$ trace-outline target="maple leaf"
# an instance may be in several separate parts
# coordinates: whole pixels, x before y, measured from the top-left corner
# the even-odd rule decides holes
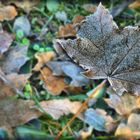
[[[58,44],[64,49],[69,56],[71,58],[82,67],[87,70],[84,74],[85,75],[92,79],[108,79],[111,85],[118,94],[122,94],[124,91],[133,93],[140,94],[140,28],[136,27],[128,26],[121,30],[118,27],[107,10],[100,4],[97,8],[97,10],[93,15],[87,16],[85,20],[80,23],[77,33],[77,38],[75,39],[61,40],[57,39],[56,42]]]

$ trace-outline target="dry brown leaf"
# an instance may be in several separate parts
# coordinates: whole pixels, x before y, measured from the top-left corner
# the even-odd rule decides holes
[[[17,17],[17,12],[15,7],[10,5],[9,6],[1,7],[0,10],[0,21],[9,20],[11,20],[15,18],[16,15]]]
[[[8,127],[6,128],[13,127],[14,127],[20,124],[26,123],[28,121],[34,118],[36,118],[40,116],[41,114],[39,111],[32,108],[31,108],[34,104],[34,102],[32,101],[27,101],[20,99],[15,99],[16,92],[20,89],[17,89],[14,84],[10,82],[4,74],[0,69],[0,127],[3,126]]]
[[[132,136],[132,131],[131,130],[126,124],[122,123],[121,123],[116,130],[115,135],[116,136],[120,136],[127,137],[125,136],[129,137]]]
[[[44,66],[45,63],[51,60],[55,57],[55,53],[53,52],[44,52],[42,53],[37,53],[36,52],[35,57],[38,61],[38,62],[33,69],[35,71],[39,71],[40,70],[42,66]]]
[[[75,114],[81,106],[82,104],[82,103],[77,101],[73,101],[73,102],[67,99],[58,99],[60,100],[56,100],[44,101],[40,102],[40,104],[44,111],[45,111],[49,114],[55,119],[57,120],[58,119],[62,116],[64,115],[68,115],[70,113]]]
[[[57,37],[60,38],[74,37],[76,36],[76,31],[73,26],[73,24],[67,24],[63,26],[61,26],[60,25],[59,30],[57,34]]]
[[[131,137],[140,138],[140,114],[138,114],[132,113],[129,117],[126,124],[124,123],[120,123],[120,124],[116,130],[115,134],[116,136]]]
[[[64,77],[58,76],[54,76],[49,68],[46,67],[42,69],[41,72],[40,79],[44,81],[44,86],[49,93],[53,95],[59,95],[63,90],[64,92],[64,90],[67,85],[64,81]]]
[[[21,8],[27,12],[30,12],[28,11],[32,10],[32,8],[38,4],[40,0],[5,0],[1,2],[4,6],[5,5],[13,4],[20,8]]]
[[[130,7],[128,8],[136,9],[134,8],[139,8],[140,6],[140,0],[136,0],[128,6]]]
[[[8,98],[0,99],[0,126],[14,127],[18,125],[23,124],[27,122],[32,119],[37,118],[38,118],[41,114],[38,110],[31,108],[34,104],[34,102],[32,101],[27,101],[20,99],[12,99],[12,97],[6,97]]]
[[[85,19],[85,17],[80,15],[78,15],[74,16],[74,18],[72,20],[73,24],[75,24],[79,23]]]
[[[114,94],[110,94],[110,99],[104,99],[107,104],[111,107],[115,109],[117,113],[121,115],[128,116],[132,111],[133,110],[139,108],[140,108],[140,96],[136,97],[138,96],[134,96],[130,94],[124,94],[121,96]]]

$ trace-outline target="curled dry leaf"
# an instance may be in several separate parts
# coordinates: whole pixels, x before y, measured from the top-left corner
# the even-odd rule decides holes
[[[76,24],[80,23],[84,18],[84,16],[75,16],[72,21],[74,23],[70,24],[67,24],[63,26],[61,26],[59,27],[59,31],[57,33],[57,38],[72,38],[76,37],[76,33],[77,33],[75,28]]]
[[[108,132],[113,131],[116,126],[116,124],[112,117],[108,115],[107,116],[107,112],[101,109],[97,109],[95,110],[91,108],[90,108],[86,110],[84,114],[84,121],[95,129],[99,131],[103,131]]]
[[[128,6],[130,7],[128,8],[136,9],[134,8],[139,8],[140,6],[140,0],[136,0]]]
[[[63,90],[64,92],[64,90],[67,86],[67,85],[64,81],[64,77],[58,76],[53,76],[53,75],[50,69],[46,67],[47,68],[43,68],[41,71],[40,79],[44,81],[44,87],[50,94],[55,95],[59,95]]]
[[[9,48],[13,40],[11,35],[4,31],[0,31],[0,60],[4,52],[6,52]]]
[[[72,40],[73,39],[63,40],[56,40],[60,45],[73,60],[85,69],[92,72],[89,78],[94,79],[107,79],[113,88],[117,92],[115,93],[121,94],[125,91],[135,94],[140,94],[140,38],[140,27],[134,27],[130,26],[126,27],[121,31],[113,20],[108,10],[107,10],[100,4],[97,8],[97,10],[93,15],[87,16],[85,20],[79,25],[79,29],[77,33],[77,38]]]
[[[36,58],[38,62],[33,69],[35,71],[39,71],[42,67],[42,65],[43,67],[45,63],[51,60],[56,56],[54,52],[45,52],[41,53],[37,53],[35,54],[35,58]]]
[[[17,12],[15,7],[10,5],[9,6],[5,6],[0,8],[0,21],[9,20],[11,20],[15,18],[16,15],[17,17]]]
[[[107,99],[104,99],[107,104],[111,107],[114,108],[119,115],[127,116],[131,114],[129,113],[133,112],[131,111],[138,108],[140,108],[140,97],[134,96],[130,94],[124,94],[121,96],[120,96],[116,94],[110,94],[110,98],[109,99],[105,98]]]
[[[117,136],[130,137],[134,137],[138,139],[139,137],[140,139],[140,114],[138,114],[132,113],[128,118],[126,125],[125,123],[121,123],[116,130],[115,135]]]
[[[21,46],[23,47],[17,46],[15,47],[11,47],[5,56],[0,60],[1,62],[0,61],[0,66],[3,72],[7,74],[14,73],[18,73],[20,68],[22,67],[20,66],[23,66],[29,58],[27,56],[27,51],[28,47],[26,46]]]
[[[82,103],[77,101],[73,101],[73,102],[67,99],[59,99],[61,100],[56,100],[44,101],[40,102],[40,104],[42,108],[46,113],[50,114],[53,118],[57,120],[57,118],[58,120],[61,116],[71,114],[69,113],[75,114],[81,106],[82,104]]]

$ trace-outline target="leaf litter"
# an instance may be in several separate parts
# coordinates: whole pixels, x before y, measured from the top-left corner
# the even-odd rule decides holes
[[[52,51],[40,53],[35,53],[35,58],[37,59],[37,63],[34,67],[32,73],[24,74],[21,73],[20,68],[30,59],[27,55],[27,52],[31,49],[28,45],[20,46],[13,46],[12,42],[14,38],[8,33],[4,31],[1,31],[0,44],[0,98],[0,107],[2,111],[0,113],[0,126],[9,128],[18,126],[27,123],[28,121],[46,114],[51,115],[54,120],[61,119],[60,117],[71,114],[74,114],[74,118],[78,117],[84,123],[89,124],[90,131],[85,137],[92,135],[92,131],[94,128],[95,133],[102,131],[110,134],[114,131],[116,136],[123,136],[127,137],[132,136],[137,136],[139,139],[139,115],[138,111],[139,109],[140,77],[140,71],[139,62],[140,58],[139,51],[139,41],[140,31],[139,27],[128,26],[123,29],[119,29],[118,27],[107,10],[100,4],[94,11],[95,13],[86,17],[82,16],[78,16],[73,19],[72,23],[67,24],[65,19],[65,25],[59,29],[59,33],[57,37],[62,39],[56,39],[53,46],[56,52]],[[103,92],[102,86],[93,98],[97,100],[90,105],[88,103],[83,107],[81,112],[77,112],[82,105],[81,101],[71,101],[66,98],[72,94],[82,92],[86,93],[86,91],[82,89],[85,86],[91,86],[90,89],[93,88],[92,92],[94,91],[95,83],[88,79],[108,79],[111,87],[116,91],[108,94],[109,98],[105,97],[104,100],[111,111],[106,110],[106,108],[101,109],[97,107],[98,105],[98,101],[101,92]],[[45,99],[38,101],[39,107],[30,98],[29,100],[19,99],[24,97],[23,90],[25,85],[32,75],[37,72],[40,74],[36,78],[43,81],[44,88],[49,96],[49,100]],[[16,33],[19,28],[24,32],[24,37],[32,36],[31,31],[31,24],[25,15],[17,18],[14,23],[14,29]],[[32,6],[37,5],[33,2],[32,4],[25,0],[25,11],[29,12]],[[3,20],[12,20],[16,15],[9,15],[8,19],[4,18]],[[17,2],[8,1],[20,7]],[[65,100],[60,98],[66,93]],[[61,99],[53,99],[53,95]],[[115,111],[115,116],[111,113]],[[125,130],[128,133],[124,133]]]

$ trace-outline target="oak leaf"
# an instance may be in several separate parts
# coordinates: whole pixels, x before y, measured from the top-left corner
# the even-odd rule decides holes
[[[77,38],[72,40],[73,39],[63,40],[56,40],[56,43],[60,45],[72,59],[82,67],[87,70],[88,74],[90,70],[89,78],[94,79],[107,79],[113,88],[118,94],[122,94],[124,92],[128,92],[138,94],[140,95],[140,28],[136,27],[128,26],[121,30],[113,20],[108,10],[106,10],[101,4],[97,7],[97,11],[91,15],[86,17],[85,21],[79,24],[79,28],[77,32]],[[88,76],[85,71],[84,75]]]

